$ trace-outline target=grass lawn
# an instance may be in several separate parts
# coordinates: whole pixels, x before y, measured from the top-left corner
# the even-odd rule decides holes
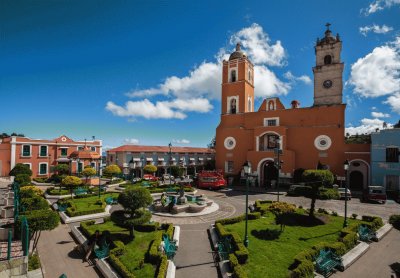
[[[69,201],[73,202],[76,207],[76,211],[92,211],[90,210],[101,208],[102,204],[96,203],[99,199],[98,195],[91,195],[93,196],[79,198],[69,199]],[[106,194],[101,194],[101,200],[104,201],[107,197],[112,196],[113,198],[117,198],[119,194],[120,193],[104,193]]]
[[[143,268],[139,268],[140,261],[144,261],[145,255],[149,248],[150,243],[155,239],[156,232],[140,232],[136,231],[134,232],[135,236],[134,240],[130,242],[129,235],[129,231],[126,229],[115,225],[112,221],[108,221],[107,223],[89,226],[88,229],[92,235],[97,229],[101,232],[107,230],[111,233],[112,240],[119,240],[125,243],[126,251],[123,255],[119,257],[120,260],[128,269],[131,272],[137,277],[154,277],[156,272],[157,266],[148,263],[144,263]]]
[[[327,215],[322,215],[326,221],[326,225],[320,225],[308,227],[304,226],[286,226],[283,232],[278,239],[272,240],[262,239],[259,235],[262,230],[270,229],[271,230],[280,230],[280,225],[275,225],[275,218],[271,212],[260,219],[248,221],[249,245],[249,258],[247,264],[242,265],[248,276],[249,277],[287,277],[289,271],[288,268],[293,262],[294,257],[300,252],[320,242],[336,242],[343,225],[343,217]],[[240,236],[244,237],[245,221],[228,225],[224,225],[225,229],[230,232],[237,232]],[[349,219],[349,225],[356,222],[362,222],[358,220]]]

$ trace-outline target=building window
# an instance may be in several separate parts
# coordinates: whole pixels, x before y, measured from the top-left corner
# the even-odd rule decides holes
[[[61,148],[61,156],[67,156],[67,153],[68,149],[66,148]]]
[[[234,171],[234,161],[226,161],[225,164],[225,172],[228,173],[233,173]]]
[[[83,163],[82,162],[78,162],[77,165],[78,166],[77,169],[78,173],[81,173],[83,169]]]
[[[276,126],[277,125],[276,120],[277,119],[270,119],[272,120],[267,120],[267,126]]]
[[[39,166],[39,174],[42,175],[46,175],[47,173],[47,163],[40,163]]]
[[[82,146],[78,146],[77,149],[79,151],[84,149],[84,147]]]
[[[96,169],[96,163],[95,162],[91,162],[90,164],[92,168]]]
[[[230,104],[231,110],[231,114],[236,114],[236,99],[234,98],[232,98]]]
[[[47,152],[48,149],[47,146],[40,146],[40,153],[39,155],[43,157],[47,156],[48,155]]]
[[[264,118],[264,126],[279,126],[279,118]]]
[[[248,99],[248,111],[251,112],[252,112],[252,101],[250,96]]]
[[[96,151],[96,147],[92,146],[91,149],[91,151]]]
[[[327,65],[332,63],[332,57],[330,55],[326,55],[324,58],[324,64]]]
[[[23,145],[22,148],[22,156],[27,157],[31,156],[31,145]]]
[[[386,162],[394,162],[398,163],[399,161],[399,149],[397,148],[386,148]]]
[[[230,81],[232,82],[236,82],[236,70],[232,70],[231,72]]]

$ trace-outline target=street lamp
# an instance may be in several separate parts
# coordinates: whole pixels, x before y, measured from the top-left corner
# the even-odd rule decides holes
[[[348,198],[347,194],[348,188],[347,178],[347,174],[349,166],[349,161],[346,159],[344,163],[345,177],[345,216],[344,220],[343,227],[347,227],[348,226],[347,217],[347,202]]]
[[[134,170],[135,164],[133,160],[133,157],[132,157],[129,163],[129,169],[131,170],[129,170],[131,174],[131,182],[134,176]]]
[[[171,187],[171,164],[172,154],[171,150],[172,146],[171,141],[168,145],[169,149],[169,163],[168,161],[169,165],[169,187]]]
[[[249,176],[251,173],[251,163],[248,161],[246,161],[243,166],[244,172],[246,179],[246,202],[245,221],[245,236],[244,243],[245,247],[248,247],[249,240],[248,237],[248,196],[249,180]]]
[[[277,159],[276,166],[278,170],[277,183],[277,200],[279,203],[280,189],[279,191],[280,175],[281,163],[280,158],[281,150],[280,148],[281,144],[281,140],[279,136],[276,140],[276,146],[275,151],[277,155]]]
[[[145,158],[143,154],[141,157],[141,165],[142,169],[141,173],[141,177],[143,180],[144,168]]]

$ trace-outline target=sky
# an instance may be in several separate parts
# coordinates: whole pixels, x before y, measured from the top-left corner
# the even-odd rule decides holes
[[[322,38],[328,21],[333,34],[339,33],[343,44],[341,57],[345,65],[343,76],[344,83],[343,100],[346,104],[346,131],[351,134],[371,132],[386,122],[390,125],[399,122],[400,116],[400,0],[338,1],[316,0],[232,1],[126,1],[54,0],[18,1],[0,0],[0,132],[18,132],[32,138],[52,139],[64,134],[75,140],[90,139],[94,136],[103,140],[103,147],[109,148],[126,144],[165,145],[205,147],[215,135],[215,130],[219,123],[221,110],[221,63],[234,49],[236,43],[241,42],[243,49],[255,66],[255,110],[265,97],[279,97],[287,108],[293,99],[300,101],[302,108],[313,105],[313,77],[312,68],[315,64],[314,47],[317,37]]]

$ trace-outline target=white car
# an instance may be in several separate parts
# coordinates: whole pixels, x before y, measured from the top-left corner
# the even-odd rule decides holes
[[[346,197],[345,198],[346,192],[346,188],[338,188],[339,196],[340,194],[340,199],[345,199]],[[350,200],[351,200],[351,192],[348,188],[347,190],[347,199]]]

